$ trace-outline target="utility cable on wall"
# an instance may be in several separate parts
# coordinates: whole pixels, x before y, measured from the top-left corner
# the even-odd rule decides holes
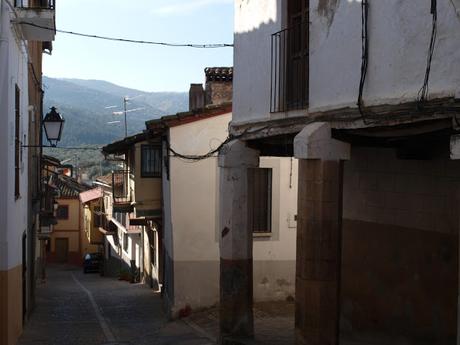
[[[418,93],[418,101],[421,106],[427,99],[429,91],[429,81],[431,69],[433,55],[434,55],[436,41],[437,35],[437,0],[431,0],[431,7],[430,11],[432,15],[432,26],[430,43],[428,51],[426,68],[424,81],[422,86]]]
[[[28,22],[18,22],[18,24],[26,25],[34,27],[66,34],[83,37],[105,40],[129,43],[155,45],[171,47],[182,47],[202,49],[211,49],[233,47],[233,44],[222,43],[204,44],[180,43],[174,43],[151,41],[130,39],[113,37],[82,33],[64,30],[57,29],[39,25]]]
[[[369,54],[369,47],[368,28],[369,8],[369,4],[368,0],[362,0],[361,5],[362,10],[361,23],[361,34],[362,52],[361,73],[359,87],[359,92],[358,99],[357,103],[359,111],[364,122],[366,125],[366,119],[363,108],[363,97],[364,87],[366,79],[368,66]]]

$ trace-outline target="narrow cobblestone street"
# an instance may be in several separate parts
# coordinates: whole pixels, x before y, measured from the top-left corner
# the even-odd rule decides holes
[[[25,328],[18,345],[80,345],[127,344],[145,345],[149,344],[162,345],[172,344],[183,345],[207,345],[212,343],[182,321],[168,322],[162,310],[160,295],[155,293],[150,289],[140,284],[134,285],[113,278],[101,277],[97,274],[83,274],[81,269],[69,266],[50,266],[48,270],[48,278],[45,284],[37,286],[37,306]]]

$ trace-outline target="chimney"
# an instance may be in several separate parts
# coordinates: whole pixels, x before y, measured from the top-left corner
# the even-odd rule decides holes
[[[232,101],[232,93],[233,67],[210,67],[205,69],[206,80],[205,93],[205,105],[219,105],[223,103]]]
[[[204,108],[205,104],[205,93],[202,84],[192,84],[190,85],[189,96],[189,111],[192,111]]]

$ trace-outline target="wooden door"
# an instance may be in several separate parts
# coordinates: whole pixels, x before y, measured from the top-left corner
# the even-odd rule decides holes
[[[286,102],[288,110],[298,109],[302,109],[308,106],[309,72],[309,0],[289,0],[288,5],[289,35],[289,47],[288,52],[286,90]]]
[[[68,246],[69,248],[68,242],[68,238],[57,238],[55,239],[55,243],[56,261],[62,263],[69,261],[68,260]]]

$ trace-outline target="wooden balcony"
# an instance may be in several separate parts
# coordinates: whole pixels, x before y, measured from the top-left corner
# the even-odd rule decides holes
[[[132,200],[132,193],[130,187],[129,180],[130,176],[129,175],[129,171],[125,170],[118,171],[114,171],[112,174],[112,183],[113,203],[118,205],[123,204],[131,204]]]

